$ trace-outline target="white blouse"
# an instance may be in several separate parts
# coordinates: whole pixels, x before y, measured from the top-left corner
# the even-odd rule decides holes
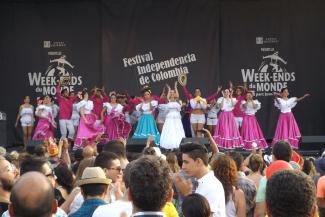
[[[26,116],[32,116],[33,115],[33,111],[32,107],[23,107],[20,112],[20,115],[21,117]]]
[[[115,112],[122,113],[123,109],[123,106],[121,104],[117,104],[113,107],[111,103],[106,103],[108,102],[104,103],[103,102],[103,107],[106,108],[107,114],[109,114],[114,111]]]
[[[217,118],[218,113],[220,110],[217,105],[217,102],[216,104],[211,106],[212,105],[209,105],[209,109],[207,115],[207,117],[213,119]]]
[[[223,111],[232,111],[234,109],[235,105],[237,102],[238,101],[234,98],[228,98],[220,97],[219,99],[218,97],[217,103],[219,108]],[[221,107],[221,103],[224,98],[223,105],[222,109]]]
[[[244,105],[246,102],[244,99],[241,103],[240,108],[243,112],[245,112],[246,115],[255,115],[255,114],[261,107],[261,103],[257,100],[253,100],[253,101],[256,106],[256,108],[253,107],[253,103],[248,101],[246,109],[245,107],[244,109]]]
[[[141,103],[136,106],[136,110],[139,111],[141,111],[142,108],[142,113],[146,114],[150,114],[153,112],[150,109],[150,103],[153,108],[157,108],[158,104],[158,101],[154,100],[150,101],[152,102],[145,103]]]
[[[84,114],[91,114],[91,112],[93,109],[94,108],[93,101],[89,100],[85,101],[86,100],[84,100],[80,101],[77,105],[77,109],[79,113],[82,107],[83,109],[84,107]]]
[[[52,108],[50,106],[45,105],[41,105],[37,106],[37,107],[35,111],[35,113],[37,116],[40,110],[41,112],[39,116],[39,117],[44,118],[48,118],[48,117],[50,113],[52,117],[53,116],[52,113],[53,115]]]
[[[281,98],[277,98],[277,100],[274,100],[274,104],[276,108],[277,107],[282,113],[286,113],[291,112],[291,109],[295,107],[297,103],[297,97],[293,97],[286,100],[285,100]]]
[[[206,109],[207,107],[207,103],[205,98],[202,98],[200,99],[204,102],[202,103],[198,102],[194,99],[192,99],[190,100],[190,104],[192,109]]]

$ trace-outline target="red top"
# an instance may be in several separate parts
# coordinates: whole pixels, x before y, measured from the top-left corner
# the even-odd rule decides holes
[[[244,117],[245,115],[245,114],[242,110],[241,112],[240,106],[243,100],[245,100],[246,97],[244,96],[237,96],[236,99],[237,101],[233,110],[233,113],[235,117]]]
[[[58,102],[59,108],[59,119],[62,120],[70,120],[72,115],[73,105],[74,101],[76,100],[77,96],[71,97],[65,97],[61,96],[60,91],[61,93],[60,84],[58,84],[56,88],[56,94]]]
[[[92,102],[93,100],[94,107],[92,111],[97,117],[97,119],[100,119],[102,110],[103,110],[103,103],[108,102],[110,101],[108,97],[107,96],[101,97],[97,97],[94,95],[93,95],[89,98]]]

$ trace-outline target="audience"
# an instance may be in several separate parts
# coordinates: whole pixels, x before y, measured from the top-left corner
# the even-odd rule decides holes
[[[182,212],[184,217],[199,217],[197,216],[204,217],[209,217],[211,216],[211,212],[209,204],[206,198],[197,193],[193,193],[185,197],[185,198],[182,204]]]

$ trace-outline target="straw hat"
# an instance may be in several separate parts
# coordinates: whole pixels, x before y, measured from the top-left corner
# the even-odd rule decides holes
[[[77,180],[77,185],[80,186],[88,184],[109,184],[113,181],[110,179],[106,178],[106,176],[102,168],[98,167],[87,167],[84,171],[80,180],[78,182]]]

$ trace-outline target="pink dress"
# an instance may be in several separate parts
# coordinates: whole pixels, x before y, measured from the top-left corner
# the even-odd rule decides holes
[[[299,128],[292,112],[291,111],[292,107],[293,109],[297,103],[297,99],[296,97],[292,97],[287,100],[281,99],[283,98],[278,98],[275,101],[274,105],[281,111],[277,124],[274,137],[272,143],[273,144],[280,140],[283,140],[289,142],[293,148],[298,148],[300,137],[301,139],[301,134]]]
[[[39,105],[36,109],[35,114],[39,116],[39,119],[33,135],[33,140],[43,140],[47,139],[51,137],[54,138],[54,128],[56,128],[56,124],[53,118],[52,109],[50,106],[44,105]],[[40,115],[39,113],[40,111]]]
[[[106,108],[107,114],[104,120],[104,124],[106,128],[107,137],[106,142],[113,140],[115,140],[121,138],[128,138],[129,134],[131,130],[131,125],[126,121],[125,116],[123,113],[123,107],[121,104],[117,104],[113,106],[109,103],[104,103],[102,107]]]
[[[74,149],[82,148],[88,144],[93,142],[99,134],[103,134],[104,132],[104,127],[102,123],[96,122],[96,115],[92,113],[92,111],[94,107],[93,102],[89,100],[85,101],[84,99],[77,104],[77,109],[80,113],[81,108],[85,109],[84,110],[84,116],[87,121],[87,124],[84,119],[84,118],[80,117],[80,121],[78,130],[74,147]]]
[[[213,137],[215,141],[218,146],[227,149],[231,149],[238,148],[243,146],[243,143],[238,129],[235,120],[233,112],[234,106],[236,104],[237,100],[234,98],[228,99],[221,97],[217,100],[218,107],[219,106],[221,110],[221,111],[218,122],[216,126],[215,132]],[[224,102],[222,108],[221,105],[222,101],[224,98]]]
[[[258,107],[254,108],[252,102],[247,103],[247,108],[242,107],[246,102],[244,99],[241,104],[241,108],[244,112],[245,114],[243,118],[243,122],[241,130],[241,134],[244,146],[244,149],[250,150],[254,147],[252,147],[252,143],[256,143],[258,149],[264,149],[268,147],[267,143],[265,139],[262,131],[255,116],[255,113],[261,108],[261,104],[258,100],[254,100],[254,104]]]

